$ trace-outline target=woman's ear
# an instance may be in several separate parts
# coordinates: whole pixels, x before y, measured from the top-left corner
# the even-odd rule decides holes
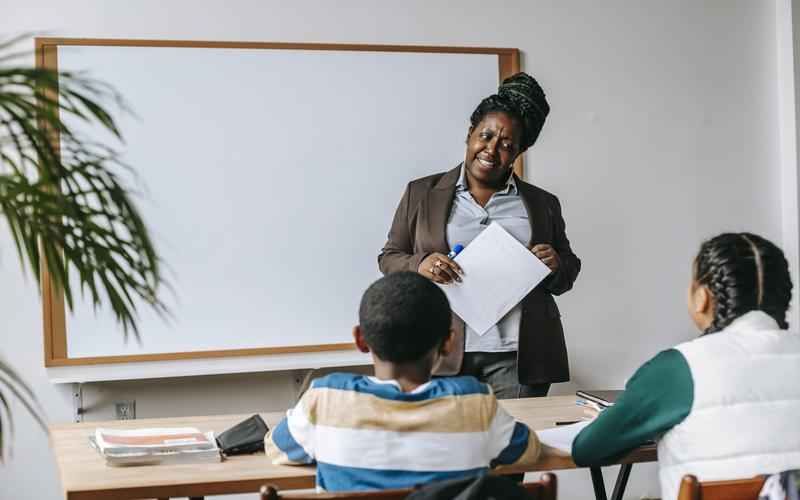
[[[358,350],[363,353],[369,353],[370,349],[364,338],[360,325],[353,326],[353,333],[352,331],[354,341]]]
[[[468,130],[468,133],[465,139],[465,143],[469,143],[469,139],[473,132],[475,127],[474,126],[470,126]]]

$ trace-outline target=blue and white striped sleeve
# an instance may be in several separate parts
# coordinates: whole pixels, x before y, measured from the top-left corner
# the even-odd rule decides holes
[[[524,424],[516,421],[498,404],[495,416],[489,430],[490,443],[498,443],[501,448],[493,458],[491,462],[491,467],[504,467],[524,465],[531,465],[539,459],[540,445],[537,435]]]
[[[265,438],[265,452],[274,465],[302,465],[311,464],[315,461],[313,444],[314,432],[314,427],[309,419],[306,407],[309,401],[309,389],[294,408],[287,411],[287,416],[282,419],[277,426],[268,433]]]

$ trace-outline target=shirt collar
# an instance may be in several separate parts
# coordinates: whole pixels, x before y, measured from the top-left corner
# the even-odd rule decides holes
[[[752,310],[740,316],[730,323],[726,329],[737,330],[755,331],[768,330],[779,330],[780,328],[776,320],[766,313],[760,310]]]
[[[498,193],[503,194],[518,194],[518,188],[515,180],[515,176],[512,172],[502,189],[498,190]],[[462,192],[467,190],[466,172],[464,163],[462,161],[458,180],[456,184],[456,192]]]
[[[367,379],[376,384],[385,385],[389,385],[393,386],[402,392],[403,392],[400,384],[398,381],[391,379],[380,379],[374,376],[368,376]],[[406,394],[414,394],[422,392],[428,388],[432,383],[432,381],[428,381]]]

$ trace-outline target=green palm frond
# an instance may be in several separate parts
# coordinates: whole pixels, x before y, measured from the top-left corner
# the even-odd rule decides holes
[[[123,100],[113,88],[80,74],[9,64],[16,59],[11,51],[18,40],[0,43],[0,216],[5,217],[23,268],[28,270],[41,285],[40,273],[44,264],[57,290],[62,288],[68,307],[73,308],[76,292],[89,299],[95,308],[108,304],[126,337],[132,333],[138,339],[137,304],[146,304],[161,314],[168,312],[158,294],[163,283],[159,258],[145,224],[120,175],[132,173],[114,149],[86,138],[75,129],[91,126],[109,133],[121,142],[121,134],[113,117],[103,106],[108,102],[123,111],[128,111]],[[0,364],[0,388],[4,386],[23,401],[33,401],[32,394],[6,364]],[[0,443],[3,435],[3,408],[9,416],[7,401],[0,393]],[[38,418],[36,404],[24,404]]]
[[[33,392],[28,386],[4,360],[0,357],[0,383],[12,393],[34,417],[39,425],[46,430],[46,424],[43,411]],[[10,450],[10,446],[6,446],[5,434],[7,422],[8,434],[13,435],[14,428],[10,404],[5,394],[0,390],[0,463],[2,463],[7,454],[6,449]]]

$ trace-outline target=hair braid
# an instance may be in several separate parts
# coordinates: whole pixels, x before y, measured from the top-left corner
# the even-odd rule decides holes
[[[773,317],[782,329],[789,328],[785,318],[791,296],[792,284],[788,269],[788,264],[781,250],[766,239],[750,233],[724,233],[703,243],[695,261],[695,278],[697,282],[708,287],[714,299],[714,317],[711,324],[705,333],[713,333],[726,327],[741,315],[753,310],[761,310]]]

